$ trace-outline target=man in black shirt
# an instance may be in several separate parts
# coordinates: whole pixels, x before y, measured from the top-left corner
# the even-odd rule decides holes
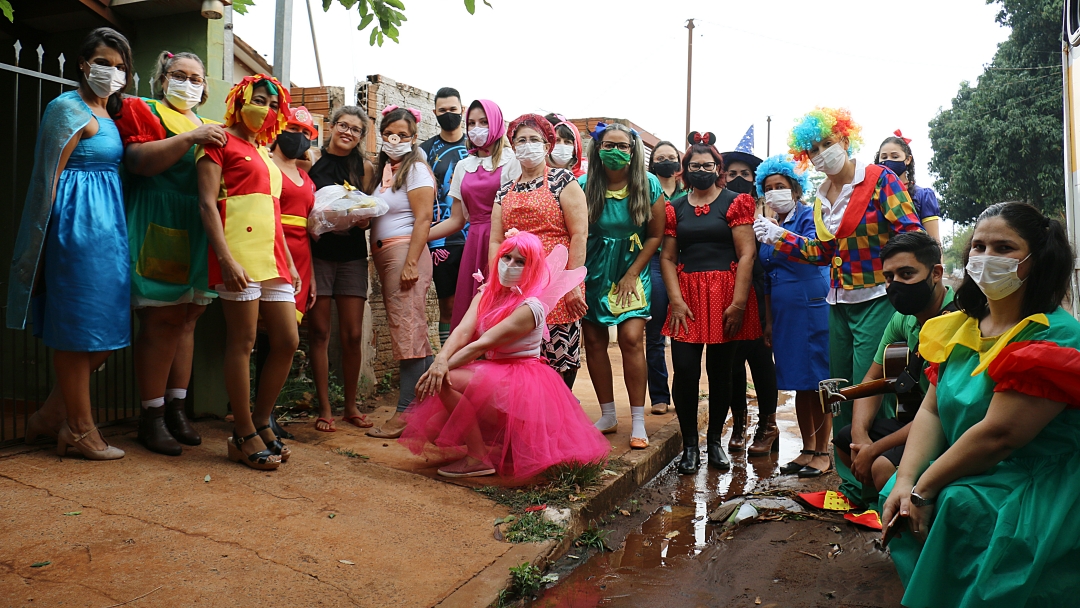
[[[437,190],[433,213],[433,225],[450,218],[453,200],[449,193],[456,163],[469,155],[463,124],[464,110],[459,91],[453,88],[443,87],[436,93],[434,114],[440,126],[440,134],[420,144],[435,175]],[[436,287],[440,310],[439,331],[441,342],[445,342],[450,332],[450,326],[459,268],[468,226],[464,230],[442,239],[432,240],[428,244],[433,260],[433,281]]]

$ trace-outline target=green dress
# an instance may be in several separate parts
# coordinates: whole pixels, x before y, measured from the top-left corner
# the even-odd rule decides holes
[[[132,305],[136,307],[157,306],[188,303],[208,304],[217,294],[209,288],[207,260],[210,245],[200,217],[194,145],[176,164],[158,175],[147,177],[127,173],[124,190],[126,202],[131,275]],[[198,128],[188,118],[156,100],[129,97],[125,102],[121,117],[116,121],[125,145],[157,141]],[[218,124],[213,121],[201,119],[205,124]]]
[[[608,297],[613,285],[619,282],[636,259],[647,236],[648,221],[640,225],[632,223],[626,199],[608,197],[598,222],[590,223],[586,252],[585,296],[588,307],[584,320],[600,326],[617,325],[630,318],[650,318],[651,286],[651,274],[649,264],[645,264],[640,274],[644,300],[640,309],[638,301],[633,302],[634,310],[612,312]],[[663,189],[658,179],[652,174],[647,174],[650,204],[663,195]],[[578,181],[585,188],[587,176],[581,176]]]
[[[1051,314],[1030,316],[1000,338],[982,338],[976,320],[956,312],[927,322],[922,331],[920,351],[929,362],[936,363],[938,413],[948,445],[953,445],[966,430],[984,419],[994,392],[1008,390],[1067,404],[1067,408],[1054,418],[1032,441],[983,474],[960,478],[941,490],[926,543],[921,548],[909,533],[895,539],[889,549],[906,591],[902,603],[906,607],[1009,607],[1077,606],[1080,579],[1080,387],[1080,324],[1060,307]],[[892,490],[895,476],[881,492],[884,497]],[[935,372],[933,364],[928,374],[933,381]]]

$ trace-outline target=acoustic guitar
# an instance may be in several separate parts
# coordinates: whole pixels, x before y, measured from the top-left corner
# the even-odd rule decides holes
[[[917,380],[913,380],[908,372],[911,362],[911,352],[906,343],[898,342],[886,346],[883,358],[883,368],[884,378],[841,388],[840,384],[848,381],[845,379],[827,379],[819,382],[819,396],[824,411],[831,411],[834,416],[840,413],[840,402],[851,401],[871,396],[887,394],[898,394],[897,416],[901,420],[912,420],[921,402],[921,394],[909,392],[917,385]]]

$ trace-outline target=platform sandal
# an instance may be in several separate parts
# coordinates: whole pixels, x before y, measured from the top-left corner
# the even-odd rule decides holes
[[[283,443],[274,432],[269,424],[256,428],[257,432],[269,451],[273,454],[280,457],[282,463],[286,463],[291,455],[291,449]]]
[[[241,438],[234,430],[234,436],[229,438],[228,443],[228,457],[230,461],[243,463],[250,468],[258,470],[275,470],[280,467],[281,462],[280,457],[273,454],[270,450],[266,449],[248,455],[244,453],[241,446],[245,443],[250,441],[260,436],[257,432]]]

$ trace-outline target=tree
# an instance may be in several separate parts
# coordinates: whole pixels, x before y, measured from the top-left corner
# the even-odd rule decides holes
[[[957,269],[963,270],[963,255],[968,249],[974,228],[974,224],[959,228],[961,229],[952,236],[946,235],[944,239],[943,256],[943,261],[946,274],[950,275]]]
[[[377,45],[382,46],[385,38],[398,42],[399,28],[403,22],[407,20],[404,14],[405,6],[401,0],[322,0],[323,10],[328,11],[335,1],[347,9],[351,9],[356,6],[361,18],[357,29],[361,32],[373,24],[369,40],[371,46]],[[255,4],[254,0],[233,0],[232,6],[234,11],[241,15],[246,14],[247,10]],[[466,10],[471,14],[475,14],[476,0],[464,0]],[[486,6],[491,7],[489,0],[481,0]],[[1,7],[7,0],[0,0]]]
[[[1063,140],[1063,100],[1060,59],[1061,51],[1061,24],[1064,0],[987,0],[988,4],[1000,1],[1001,9],[996,18],[997,23],[1012,28],[1009,38],[999,46],[992,62],[986,66],[976,85],[963,81],[949,109],[942,110],[929,124],[934,155],[929,166],[940,177],[934,184],[941,196],[943,216],[961,223],[972,222],[988,205],[1007,200],[1027,201],[1047,213],[1059,213],[1064,209]]]

